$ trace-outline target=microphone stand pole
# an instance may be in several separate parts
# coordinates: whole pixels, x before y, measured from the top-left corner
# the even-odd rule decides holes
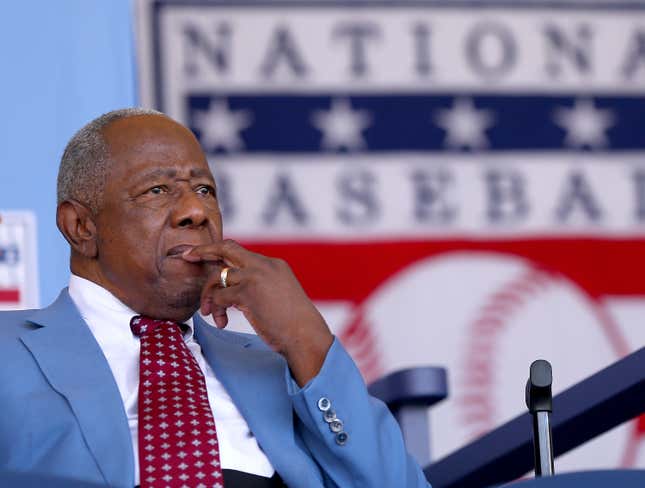
[[[550,417],[552,410],[552,369],[550,363],[544,360],[535,360],[530,367],[530,375],[526,387],[526,404],[533,418],[533,438],[535,461],[535,471],[536,477],[545,476],[552,476],[554,472],[552,437],[551,432]]]

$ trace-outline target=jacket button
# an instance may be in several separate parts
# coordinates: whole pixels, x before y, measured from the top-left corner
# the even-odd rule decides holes
[[[328,424],[330,425],[329,426],[330,430],[335,433],[341,433],[343,429],[343,424],[341,420],[335,420]]]
[[[331,403],[329,399],[325,397],[321,397],[318,401],[317,405],[319,409],[320,410],[324,412],[328,411],[331,407]]]
[[[330,423],[336,420],[337,419],[335,411],[332,409],[330,409],[323,412],[323,420],[324,418],[325,422]]]
[[[346,444],[349,437],[349,435],[345,432],[338,432],[336,436],[335,440],[338,445],[342,446]]]

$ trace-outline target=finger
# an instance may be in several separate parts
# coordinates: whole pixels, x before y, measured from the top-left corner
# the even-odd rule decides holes
[[[245,280],[248,273],[246,270],[238,268],[228,267],[222,267],[217,269],[212,273],[210,274],[202,289],[200,298],[202,306],[210,301],[210,297],[214,291],[225,288],[222,282],[222,278],[224,274],[224,270],[227,269],[226,274],[226,288],[237,286]]]
[[[219,328],[224,328],[228,323],[227,307],[225,307],[214,304],[212,299],[213,298],[209,297],[200,303],[200,313],[204,316],[212,315],[215,325]]]
[[[225,307],[216,306],[212,312],[212,316],[215,323],[218,328],[225,328],[228,323],[228,317],[227,312]]]
[[[246,274],[244,269],[229,266],[225,266],[220,269],[219,274],[219,285],[221,288],[225,288],[237,285],[241,283],[245,274]]]
[[[235,287],[221,288],[214,289],[209,298],[211,303],[211,312],[217,308],[227,308],[240,305],[240,286]]]
[[[222,261],[231,266],[240,267],[244,266],[254,253],[252,253],[233,240],[229,239],[205,245],[195,246],[181,255],[185,260],[193,262],[202,261]]]
[[[229,307],[237,307],[239,299],[238,294],[238,290],[235,288],[231,288],[221,289],[221,288],[214,291],[209,298],[210,308],[207,312],[211,314],[216,325],[220,328],[224,328],[228,322],[228,317],[226,311]]]
[[[210,275],[205,285],[203,286],[200,298],[200,311],[204,316],[212,313],[216,306],[228,307],[237,303],[220,302],[214,298],[220,296],[219,292],[225,290],[236,289],[245,280],[246,271],[238,268],[228,268],[226,281],[227,285],[226,289],[222,287],[221,279],[222,271],[216,272]],[[222,297],[226,297],[230,294],[223,294]]]

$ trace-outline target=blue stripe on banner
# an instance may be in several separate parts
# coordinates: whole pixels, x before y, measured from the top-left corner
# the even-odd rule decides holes
[[[351,147],[340,145],[327,148],[333,151],[435,151],[449,149],[509,151],[522,150],[604,149],[613,150],[645,150],[644,126],[645,97],[625,96],[544,96],[486,95],[476,94],[468,96],[413,94],[399,95],[354,95],[333,97],[328,94],[304,95],[288,95],[284,94],[231,96],[215,93],[194,93],[186,98],[190,126],[204,143],[203,132],[197,119],[199,113],[206,113],[215,102],[223,102],[232,114],[243,112],[248,120],[239,133],[242,143],[237,151],[250,152],[317,152],[323,149],[323,131],[314,122],[316,114],[329,112],[333,100],[346,100],[352,113],[365,115],[368,119],[363,129],[358,131],[364,144]],[[449,134],[452,130],[459,131],[455,124],[471,123],[472,117],[484,116],[487,120],[480,129],[484,142],[479,144],[464,142],[451,144]],[[470,104],[460,122],[439,121],[454,111],[458,100]],[[228,147],[210,147],[204,144],[208,152],[215,154],[230,151]],[[585,127],[593,117],[598,118],[601,129],[590,129]],[[562,120],[562,113],[574,114],[568,123]],[[578,139],[574,137],[576,130],[583,133]],[[583,105],[575,112],[576,103]]]

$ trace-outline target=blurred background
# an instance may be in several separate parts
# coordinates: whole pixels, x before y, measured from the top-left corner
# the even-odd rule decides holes
[[[553,363],[555,393],[645,345],[645,3],[577,2],[245,2],[158,0],[4,2],[0,23],[0,108],[0,309],[27,308],[49,305],[68,281],[68,248],[55,227],[55,183],[59,159],[67,140],[85,123],[108,110],[135,105],[158,108],[190,127],[201,141],[217,180],[227,235],[260,252],[286,259],[370,381],[399,368],[433,364],[448,367],[450,398],[431,410],[433,457],[438,458],[525,410],[523,392],[530,362],[540,357]],[[645,467],[645,421],[633,420],[557,460],[556,471],[611,467]],[[232,328],[248,330],[242,317],[234,316]]]

